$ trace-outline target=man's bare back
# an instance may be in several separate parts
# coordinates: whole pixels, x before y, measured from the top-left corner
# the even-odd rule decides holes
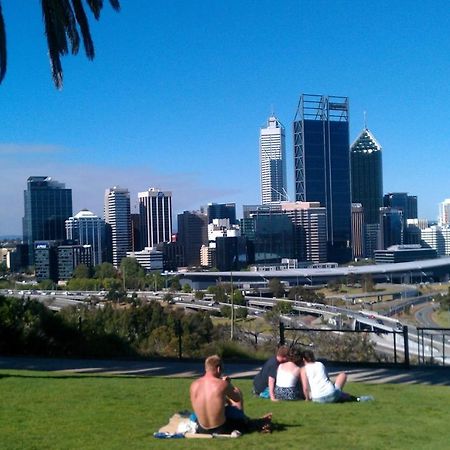
[[[225,423],[225,415],[226,393],[229,383],[219,378],[212,377],[207,374],[192,383],[190,391],[191,401],[194,411],[197,416],[199,422],[203,428],[208,429],[219,427]]]

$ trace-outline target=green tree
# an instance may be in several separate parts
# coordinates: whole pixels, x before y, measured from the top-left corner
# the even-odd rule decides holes
[[[170,279],[169,283],[169,287],[171,291],[179,291],[181,290],[181,286],[180,281],[178,277],[174,277]]]
[[[92,272],[90,268],[85,264],[79,264],[74,270],[73,274],[73,278],[91,278]]]
[[[235,305],[245,305],[246,303],[246,302],[245,298],[241,291],[237,289],[233,291],[233,301]]]
[[[274,297],[283,297],[285,293],[284,286],[278,278],[273,278],[268,282],[268,287]]]
[[[95,278],[101,279],[110,278],[116,278],[117,276],[117,271],[112,264],[108,262],[105,262],[101,264],[96,266],[95,267]]]
[[[204,298],[205,294],[203,291],[197,290],[194,295],[195,299],[200,300],[202,300]]]
[[[58,89],[62,89],[63,79],[63,71],[60,57],[66,55],[70,52],[74,55],[78,53],[80,45],[80,32],[87,58],[93,61],[95,54],[94,45],[92,39],[88,19],[86,15],[82,0],[41,0],[42,13],[53,80],[55,85]],[[6,74],[7,62],[6,35],[4,20],[0,3],[0,84]],[[96,20],[100,19],[100,13],[103,7],[103,0],[85,0]],[[120,7],[119,0],[110,0],[110,3],[114,10],[119,11]]]
[[[49,290],[53,289],[55,284],[53,280],[46,279],[39,282],[39,289],[44,290]]]
[[[188,283],[184,283],[182,287],[182,291],[185,293],[190,293],[192,292],[192,288]]]

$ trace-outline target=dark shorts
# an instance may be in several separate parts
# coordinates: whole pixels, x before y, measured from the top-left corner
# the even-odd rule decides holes
[[[239,409],[232,406],[227,406],[225,409],[225,414],[226,418],[225,423],[219,426],[214,428],[208,429],[203,428],[197,419],[198,428],[197,429],[197,433],[204,434],[229,434],[236,430],[240,431],[242,433],[248,431],[248,419],[245,415],[242,410]]]

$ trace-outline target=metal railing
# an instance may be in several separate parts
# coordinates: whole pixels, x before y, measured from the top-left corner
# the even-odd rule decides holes
[[[408,326],[403,326],[402,330],[395,330],[389,331],[383,330],[381,334],[393,334],[393,350],[394,364],[401,365],[406,368],[410,368],[409,331]],[[310,333],[318,332],[319,333],[355,333],[362,334],[366,336],[369,334],[380,334],[380,331],[343,329],[339,330],[318,328],[303,328],[289,326],[280,321],[279,328],[279,345],[286,345],[287,341],[286,332],[292,331],[296,331]],[[403,342],[403,350],[399,349],[398,337],[399,335]],[[403,354],[403,358],[400,358],[401,354]]]
[[[417,330],[417,351],[419,364],[438,364],[442,362],[442,366],[446,364],[446,358],[450,362],[450,328],[418,327]]]

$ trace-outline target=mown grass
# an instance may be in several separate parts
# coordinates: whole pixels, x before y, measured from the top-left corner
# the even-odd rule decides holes
[[[253,418],[271,410],[279,430],[270,435],[250,434],[234,440],[209,440],[185,439],[168,441],[155,439],[152,435],[175,412],[190,408],[188,397],[189,379],[150,378],[91,375],[71,375],[45,372],[15,371],[0,371],[0,449],[178,449],[183,448],[200,449],[207,448],[260,449],[446,449],[450,440],[448,424],[448,405],[450,401],[449,387],[414,385],[374,385],[350,384],[347,390],[357,395],[370,394],[375,396],[375,402],[325,405],[297,402],[273,403],[251,396],[251,380],[237,380],[236,384],[242,388],[246,397],[246,411]]]

